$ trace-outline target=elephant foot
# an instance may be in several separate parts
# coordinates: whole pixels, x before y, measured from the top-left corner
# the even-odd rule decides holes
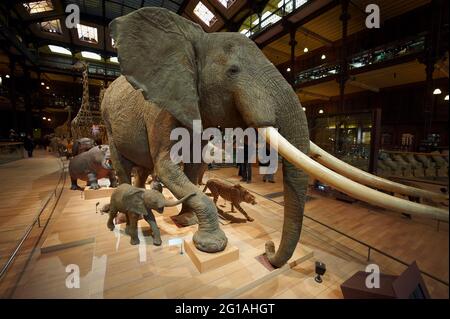
[[[223,251],[226,247],[227,243],[227,238],[224,232],[219,228],[212,232],[202,230],[198,230],[193,236],[193,240],[195,247],[201,251],[211,253]]]
[[[139,238],[131,238],[130,243],[132,245],[136,245],[140,244],[140,242]]]
[[[92,183],[89,187],[90,189],[94,189],[95,190],[100,189],[100,186],[96,183]]]
[[[176,222],[178,224],[184,227],[193,225],[198,224],[198,220],[196,214],[193,212],[179,212],[181,213],[173,217],[173,218]]]
[[[155,238],[154,236],[153,241],[153,245],[158,246],[159,246],[163,243],[162,242],[161,238]]]

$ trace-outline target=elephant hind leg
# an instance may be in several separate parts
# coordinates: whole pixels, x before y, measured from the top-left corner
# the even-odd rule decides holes
[[[122,156],[117,150],[112,139],[110,139],[110,144],[109,144],[112,163],[113,163],[113,167],[117,174],[119,184],[128,183],[126,184],[131,184],[131,172],[134,165],[132,162]]]

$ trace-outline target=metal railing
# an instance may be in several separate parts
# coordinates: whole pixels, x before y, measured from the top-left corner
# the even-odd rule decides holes
[[[52,198],[55,198],[55,202],[38,239],[37,240],[38,243],[49,222],[53,214],[55,208],[63,191],[65,183],[66,177],[66,168],[61,158],[60,157],[61,170],[59,178],[55,188],[48,196],[41,208],[39,210],[32,222],[27,228],[24,234],[14,250],[2,268],[0,272],[0,281],[3,279],[12,263],[13,263],[18,253],[26,240],[37,223],[39,228],[41,228],[41,215],[46,209]],[[35,247],[33,249],[30,253],[31,256],[34,251]],[[61,186],[59,193],[57,192],[60,185]]]

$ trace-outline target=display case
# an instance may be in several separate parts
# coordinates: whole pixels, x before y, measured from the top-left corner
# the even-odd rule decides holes
[[[373,111],[364,112],[341,114],[323,115],[316,117],[312,122],[310,129],[311,140],[324,150],[351,165],[369,172],[373,129]]]

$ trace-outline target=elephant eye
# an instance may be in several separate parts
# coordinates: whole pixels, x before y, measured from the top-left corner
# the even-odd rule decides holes
[[[238,74],[240,71],[239,67],[237,65],[233,65],[228,69],[227,73],[232,76]]]

